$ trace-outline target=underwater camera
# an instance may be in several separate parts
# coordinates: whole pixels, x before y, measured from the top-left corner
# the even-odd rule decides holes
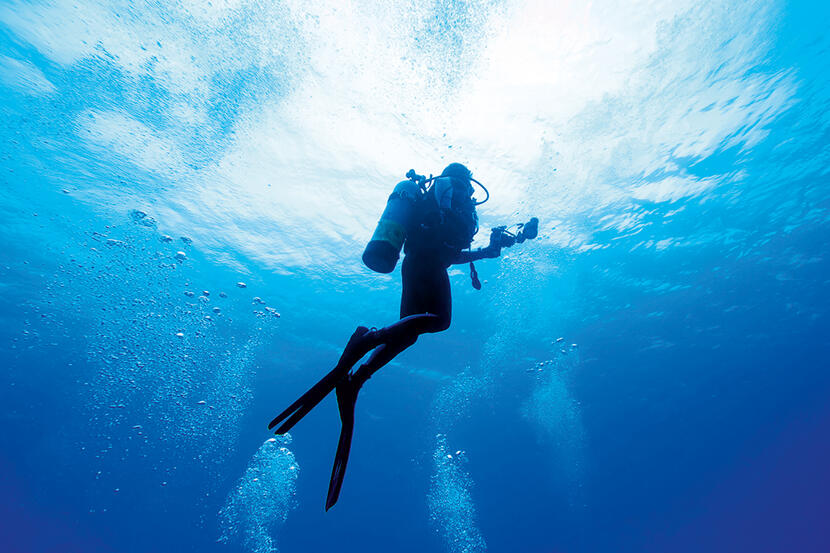
[[[518,223],[518,230],[515,234],[507,229],[511,227],[503,226],[491,228],[491,234],[490,241],[492,245],[501,248],[510,247],[517,243],[521,243],[526,240],[535,239],[538,235],[538,218],[533,217],[526,223]]]

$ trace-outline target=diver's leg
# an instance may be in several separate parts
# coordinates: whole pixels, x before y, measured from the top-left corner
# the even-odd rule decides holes
[[[445,268],[435,268],[426,275],[422,274],[411,275],[418,278],[417,283],[425,286],[410,286],[407,294],[407,272],[404,270],[404,285],[405,291],[402,298],[401,311],[402,318],[394,324],[374,332],[382,344],[373,351],[366,363],[360,366],[350,377],[355,389],[359,389],[364,382],[403,351],[415,343],[420,334],[441,332],[450,326],[451,318],[451,295],[449,279]],[[411,315],[413,309],[426,308],[429,312]]]
[[[369,330],[365,327],[359,327],[351,337],[336,367],[279,415],[272,420],[267,428],[272,429],[284,420],[286,421],[276,430],[277,435],[286,433],[327,395],[333,390],[357,361],[373,348],[376,348],[370,359],[376,359],[376,363],[378,369],[415,342],[419,334],[439,331],[442,325],[439,316],[430,314],[420,314],[406,317],[387,327],[377,330]]]
[[[451,315],[449,281],[445,269],[425,275],[432,278],[418,278],[418,271],[414,271],[405,257],[402,269],[404,283],[401,306],[401,319],[388,327],[368,332],[366,338],[376,346],[366,363],[352,374],[346,374],[337,385],[336,392],[342,427],[332,472],[326,504],[326,511],[337,501],[345,474],[353,432],[355,403],[361,386],[371,375],[389,362],[400,353],[415,343],[419,335],[424,333],[439,332],[448,328]],[[437,305],[436,313],[430,312]]]
[[[377,370],[388,363],[395,357],[416,342],[419,335],[425,333],[440,332],[442,325],[439,316],[428,313],[412,315],[384,328],[370,330],[366,338],[376,345],[366,364],[376,368],[372,372]]]
[[[360,387],[369,377],[391,361],[402,352],[414,344],[420,334],[438,332],[441,325],[439,316],[427,313],[420,315],[413,315],[379,331],[384,334],[383,344],[374,349],[366,363],[362,365],[351,375],[350,379],[357,384],[356,388]]]

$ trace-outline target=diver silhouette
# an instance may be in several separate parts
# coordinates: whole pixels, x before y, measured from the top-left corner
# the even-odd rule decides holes
[[[442,332],[450,327],[452,311],[450,284],[447,269],[454,264],[470,264],[472,283],[477,290],[481,287],[473,262],[481,259],[499,257],[502,248],[537,237],[539,219],[533,218],[527,223],[519,224],[518,233],[509,232],[505,226],[492,228],[489,245],[472,251],[469,246],[478,230],[478,219],[475,208],[489,199],[489,193],[462,163],[452,163],[444,169],[440,176],[427,178],[410,170],[390,195],[385,209],[362,258],[365,264],[375,272],[388,273],[395,269],[402,247],[405,254],[401,267],[402,285],[400,320],[383,328],[357,327],[347,344],[335,368],[268,424],[270,429],[281,424],[275,434],[285,434],[327,395],[335,389],[342,426],[325,506],[326,512],[337,502],[344,477],[353,433],[355,404],[360,388],[373,374],[415,343],[421,334]],[[473,181],[485,191],[487,198],[477,203],[473,197]],[[367,361],[354,371],[353,366],[371,351]]]

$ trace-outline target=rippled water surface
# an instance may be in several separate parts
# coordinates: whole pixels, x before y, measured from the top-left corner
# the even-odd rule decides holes
[[[394,1],[30,2],[0,2],[0,422],[0,540],[13,552],[321,551],[572,552],[829,551],[829,342],[830,98],[828,8],[814,2],[690,0],[670,2]],[[361,393],[349,470],[338,505],[324,514],[324,498],[339,427],[336,404],[329,398],[286,437],[271,438],[265,423],[332,367],[356,324],[383,326],[397,318],[401,276],[372,274],[359,258],[392,188],[408,169],[435,174],[451,161],[465,162],[493,197],[478,209],[482,225],[475,246],[486,245],[489,227],[540,218],[540,236],[477,264],[484,287],[476,292],[463,265],[451,271],[455,316],[450,331],[425,337],[371,380]]]

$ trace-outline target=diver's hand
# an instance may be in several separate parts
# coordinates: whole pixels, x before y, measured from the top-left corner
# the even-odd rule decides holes
[[[491,242],[487,247],[481,249],[481,254],[482,252],[484,258],[496,258],[500,256],[501,248]]]
[[[486,258],[496,258],[500,256],[501,248],[500,240],[499,236],[494,233],[491,233],[489,243],[486,247],[481,249],[482,254]]]

